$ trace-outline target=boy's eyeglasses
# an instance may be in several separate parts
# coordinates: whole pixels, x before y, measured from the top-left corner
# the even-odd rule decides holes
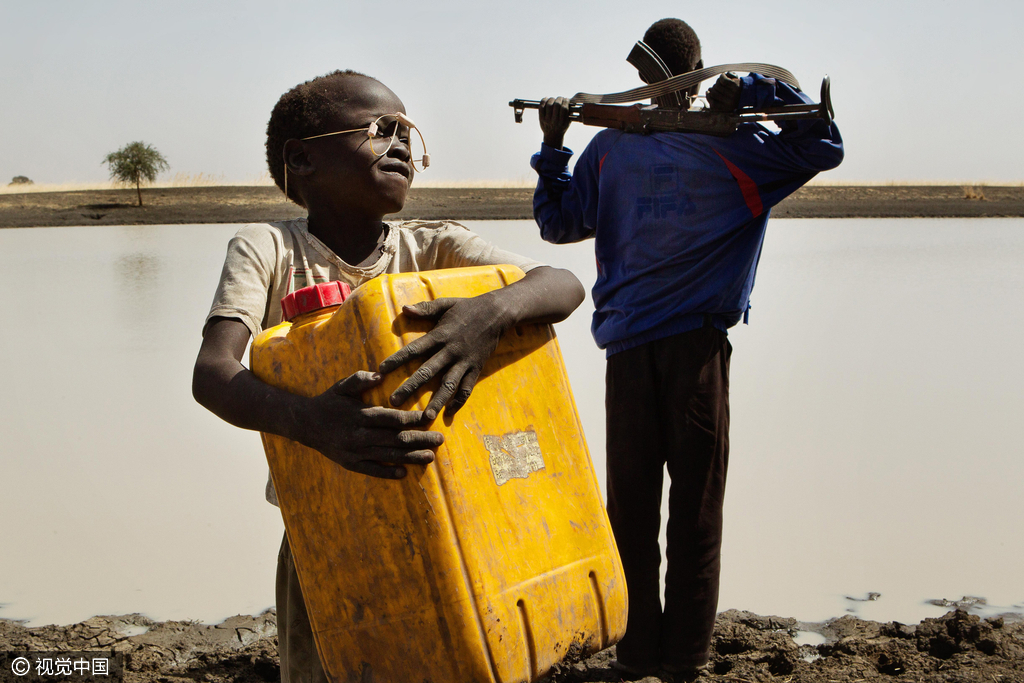
[[[382,115],[366,127],[322,134],[301,138],[303,141],[331,136],[365,131],[369,139],[371,152],[377,156],[382,156],[387,153],[394,144],[396,139],[401,139],[408,147],[410,151],[410,160],[416,172],[423,172],[430,164],[430,157],[426,150],[425,144],[422,134],[414,122],[403,113],[399,112],[393,114]],[[416,131],[419,145],[414,145],[415,139],[411,134],[412,129]],[[408,131],[405,137],[400,136],[404,129]]]

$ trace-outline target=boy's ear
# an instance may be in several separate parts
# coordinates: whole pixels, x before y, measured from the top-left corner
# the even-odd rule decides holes
[[[315,166],[307,154],[305,146],[302,141],[295,139],[290,139],[285,142],[284,149],[284,162],[287,167],[288,172],[296,175],[303,176],[309,175],[315,170]]]

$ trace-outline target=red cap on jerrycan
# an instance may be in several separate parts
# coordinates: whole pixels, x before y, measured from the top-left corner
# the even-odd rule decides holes
[[[301,314],[336,305],[343,303],[351,293],[349,284],[336,281],[331,281],[299,289],[284,297],[281,301],[283,316],[284,320],[288,321]]]

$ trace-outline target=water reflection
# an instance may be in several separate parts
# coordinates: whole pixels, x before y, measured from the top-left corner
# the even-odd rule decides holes
[[[118,285],[123,289],[133,294],[135,298],[144,297],[150,294],[156,290],[161,267],[161,263],[158,255],[147,253],[133,253],[119,256],[115,262],[114,269]],[[150,305],[155,302],[149,300]]]
[[[1024,456],[1015,428],[1023,405],[1024,360],[1017,347],[1024,328],[1016,301],[1024,285],[1024,219],[1023,220],[777,221],[772,224],[760,266],[750,326],[733,329],[731,460],[721,605],[812,621],[841,615],[852,606],[862,618],[913,622],[949,609],[926,600],[983,596],[973,609],[1018,608],[1024,600],[1018,574],[1024,560],[1024,537],[1018,523]],[[0,526],[0,617],[65,624],[99,614],[145,612],[153,617],[218,621],[234,613],[255,613],[272,604],[275,563],[282,527],[278,511],[262,501],[266,466],[258,436],[230,427],[194,403],[190,394],[191,368],[233,226],[171,226],[0,230],[0,266],[8,284],[0,315],[10,325],[0,339],[0,468],[0,519],[20,521]],[[590,301],[556,328],[590,448],[599,471],[604,470],[603,355],[589,337]],[[574,270],[588,288],[595,278],[592,245],[546,246],[528,221],[474,222],[471,227],[501,246]],[[31,293],[43,261],[71,285],[50,301]],[[872,592],[882,594],[875,601],[851,602]]]
[[[117,296],[119,320],[119,327],[129,334],[138,345],[151,347],[159,331],[157,323],[160,318],[157,293],[160,287],[161,259],[154,253],[130,253],[119,256],[113,264]]]

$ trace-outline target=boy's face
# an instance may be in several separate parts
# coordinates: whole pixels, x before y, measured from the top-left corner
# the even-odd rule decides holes
[[[365,131],[319,138],[305,142],[307,153],[316,170],[307,180],[319,190],[345,202],[353,208],[381,214],[395,213],[403,208],[414,174],[409,148],[400,134],[385,154],[378,156],[371,147],[369,139]],[[405,111],[403,103],[389,88],[372,79],[353,76],[345,79],[335,94],[339,103],[336,114],[328,132],[365,128],[381,116]]]

